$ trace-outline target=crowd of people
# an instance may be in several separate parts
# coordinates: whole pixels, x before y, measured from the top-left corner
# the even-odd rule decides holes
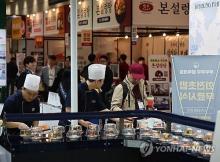
[[[146,84],[145,80],[148,79],[148,69],[143,57],[138,58],[137,63],[129,65],[126,61],[127,57],[124,53],[120,56],[119,69],[119,79],[116,83],[113,77],[113,73],[109,65],[110,63],[109,59],[106,55],[102,55],[97,59],[95,54],[90,54],[88,57],[89,64],[85,66],[81,72],[79,70],[78,83],[78,112],[112,111],[134,110],[147,108],[145,103],[147,95],[146,90]],[[40,73],[36,73],[37,62],[33,56],[27,56],[23,61],[25,69],[17,76],[18,69],[17,67],[15,58],[11,58],[11,60],[8,64],[8,84],[9,96],[5,102],[1,115],[2,119],[5,113],[39,113],[40,102],[47,102],[49,92],[55,92],[59,94],[61,105],[62,103],[62,108],[61,112],[70,112],[71,108],[71,88],[70,84],[71,80],[70,62],[71,58],[67,57],[64,62],[64,66],[61,70],[57,65],[57,61],[55,55],[50,55],[48,58],[48,65],[42,68]],[[38,121],[26,122],[23,123],[14,121],[16,122],[8,122],[7,127],[14,133],[18,131],[18,129],[24,129],[38,125]],[[98,124],[99,120],[95,119],[87,121],[82,119],[78,121],[82,126],[87,127],[90,123]],[[68,125],[71,123],[67,120],[65,121],[60,121],[58,125]],[[14,93],[14,87],[18,90]]]

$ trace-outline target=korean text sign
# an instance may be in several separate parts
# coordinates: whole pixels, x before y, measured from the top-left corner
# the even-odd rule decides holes
[[[217,112],[220,108],[220,86],[219,82],[220,76],[219,72],[220,64],[220,56],[174,56],[172,59],[172,67],[173,71],[172,84],[172,103],[173,113],[177,114],[191,117],[198,118],[210,121],[215,121]]]

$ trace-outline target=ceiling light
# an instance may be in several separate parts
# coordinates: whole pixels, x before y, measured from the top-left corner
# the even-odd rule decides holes
[[[152,36],[152,34],[148,34],[150,35],[147,37],[151,38]]]
[[[128,39],[128,35],[127,36],[126,34],[125,39]]]
[[[166,33],[163,33],[163,36],[166,37]]]

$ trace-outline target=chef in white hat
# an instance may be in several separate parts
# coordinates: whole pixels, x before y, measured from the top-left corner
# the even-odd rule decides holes
[[[5,113],[6,114],[13,113],[13,114],[26,113],[39,113],[40,111],[40,105],[38,97],[38,93],[40,82],[40,77],[36,75],[30,74],[29,73],[26,77],[23,87],[21,91],[18,91],[14,94],[8,97],[5,102],[4,105],[1,115],[1,118],[3,118]],[[29,121],[19,122],[13,121],[15,122],[8,122],[7,121],[6,126],[8,129],[8,133],[12,134],[16,134],[19,133],[19,129],[27,129],[32,126],[38,126],[38,121]]]
[[[93,64],[88,67],[88,79],[85,83],[81,83],[78,88],[78,111],[81,112],[88,112],[103,111],[107,111],[106,107],[99,93],[100,88],[101,89],[105,77],[106,65],[98,64]],[[79,123],[84,126],[86,127],[90,124],[92,123],[94,124],[98,124],[99,120],[95,119],[93,120],[86,121],[84,120],[80,120]],[[67,96],[67,105],[70,105],[70,96],[69,99],[69,101]]]

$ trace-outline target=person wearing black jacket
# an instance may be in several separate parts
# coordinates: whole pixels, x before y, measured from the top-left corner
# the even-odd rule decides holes
[[[19,89],[20,90],[24,84],[25,79],[27,74],[34,74],[36,70],[37,63],[34,57],[32,56],[29,56],[25,57],[25,58],[23,62],[25,69],[20,75],[17,80],[16,85],[17,89]]]
[[[88,80],[88,67],[93,64],[94,64],[96,59],[96,55],[92,53],[88,55],[89,64],[84,67],[80,75],[82,76],[80,77],[82,77],[86,80]]]
[[[99,63],[105,65],[106,65],[106,69],[104,83],[101,89],[102,89],[103,92],[106,92],[110,90],[112,86],[113,80],[113,73],[109,66],[108,67],[109,63],[109,60],[107,56],[105,55],[101,55],[99,59]]]
[[[13,56],[8,64],[7,62],[7,96],[12,95],[14,92],[14,88],[16,81],[17,74],[18,72],[18,68],[16,64],[16,58],[14,57]]]

